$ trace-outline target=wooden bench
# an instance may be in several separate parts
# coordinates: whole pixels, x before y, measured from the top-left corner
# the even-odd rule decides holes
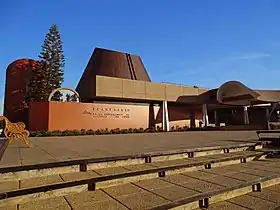
[[[26,127],[25,124],[23,122],[13,123],[8,120],[5,116],[0,116],[0,121],[4,121],[4,129],[3,127],[4,134],[8,141],[8,145],[12,140],[23,140],[25,144],[29,147],[31,147],[32,146],[30,140],[29,142],[28,138],[30,134],[29,131],[24,128]]]
[[[280,130],[259,130],[261,131],[256,131],[257,136],[260,138],[260,134],[279,134],[280,137]]]
[[[260,131],[256,131],[256,133],[260,141],[267,142],[267,144],[271,146],[275,146],[279,147],[280,145],[280,130],[262,130]],[[271,135],[261,136],[261,134],[273,134]],[[275,134],[277,135],[274,135]]]

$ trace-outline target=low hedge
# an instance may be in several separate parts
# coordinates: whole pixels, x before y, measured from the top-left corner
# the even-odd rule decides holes
[[[268,130],[279,130],[280,128],[280,122],[268,122]]]
[[[4,136],[3,132],[4,126],[4,121],[2,120],[0,120],[0,137],[3,137]]]
[[[88,130],[83,129],[81,130],[70,130],[58,131],[60,130],[54,131],[40,131],[30,132],[30,136],[33,137],[38,137],[57,136],[72,136],[91,135],[101,135],[116,134],[120,134],[139,133],[146,133],[163,132],[163,128],[158,126],[155,130],[150,128],[146,129],[140,128],[138,129],[134,128],[124,129],[120,129],[118,128],[109,130],[109,129]],[[172,126],[170,130],[170,132],[180,132],[190,130],[194,130],[192,129],[188,129],[190,128],[186,126],[184,127],[175,126],[177,127]],[[195,129],[198,130],[200,129]]]

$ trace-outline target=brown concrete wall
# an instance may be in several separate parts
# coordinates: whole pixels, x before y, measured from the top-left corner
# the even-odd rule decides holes
[[[126,99],[138,99],[158,101],[163,101],[165,100],[171,102],[176,102],[180,96],[191,96],[191,95],[195,96],[204,93],[207,89],[183,86],[183,85],[170,84],[156,83],[144,81],[140,81],[125,79],[102,76],[96,75],[96,96],[101,97],[123,98]]]
[[[123,83],[121,79],[110,77],[101,77],[97,76],[98,79],[96,79],[96,93],[98,93],[98,95],[96,96],[111,97],[122,98],[123,96]],[[111,79],[108,79],[109,78]]]
[[[196,107],[188,106],[184,106],[168,105],[168,110],[170,125],[170,127],[174,126],[174,127],[178,126],[182,127],[186,126],[190,127],[191,114],[193,113],[195,117],[195,123],[198,128],[199,124],[199,120],[202,120],[202,107],[198,106]],[[156,124],[159,126],[162,121],[162,108],[158,108],[157,106],[158,110],[156,116]]]
[[[122,82],[123,88],[123,92],[122,97],[127,98],[133,98],[137,97],[139,99],[145,99],[146,88],[145,87],[145,82],[141,81],[129,80],[123,80]]]
[[[93,103],[46,102],[37,102],[31,104],[29,119],[30,125],[29,129],[32,131],[39,130],[62,130],[87,129],[85,130],[94,129],[92,130],[109,128],[110,129],[121,128],[119,129],[132,128],[148,128],[151,122],[150,115],[154,115],[154,124],[161,125],[162,112],[160,107],[154,107],[153,111],[149,108],[149,104],[143,104],[135,105],[127,104]],[[171,122],[171,126],[184,126],[190,124],[190,114],[186,107],[181,108],[169,107],[169,117]],[[201,113],[196,113],[197,118],[201,117]],[[199,112],[200,108],[196,111]]]

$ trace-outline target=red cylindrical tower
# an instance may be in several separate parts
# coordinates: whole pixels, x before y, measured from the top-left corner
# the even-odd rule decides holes
[[[28,116],[28,112],[26,100],[25,100],[28,89],[28,85],[32,74],[32,70],[35,70],[36,61],[31,59],[20,59],[11,63],[8,67],[6,71],[6,83],[5,87],[4,110],[4,115],[12,122],[22,122],[27,123]]]

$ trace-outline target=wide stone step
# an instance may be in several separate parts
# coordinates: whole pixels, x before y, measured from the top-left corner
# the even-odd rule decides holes
[[[212,210],[219,210],[224,209],[224,210],[228,209],[233,210],[264,210],[273,210],[280,209],[280,184],[262,189],[261,191],[251,192],[247,194],[240,196],[235,197],[222,202],[217,203],[209,206],[207,209]],[[206,208],[201,208],[204,209]]]
[[[262,144],[246,143],[247,144],[233,145],[229,145],[225,147],[209,147],[197,148],[182,150],[171,151],[161,152],[155,152],[136,155],[131,156],[113,157],[86,159],[75,160],[58,162],[53,162],[41,164],[31,165],[25,165],[13,167],[0,167],[0,182],[5,181],[21,180],[38,177],[71,173],[88,171],[106,168],[120,167],[143,164],[147,163],[151,163],[155,164],[159,162],[197,157],[202,157],[210,155],[229,153],[251,150],[259,149],[263,148]]]
[[[92,191],[100,189],[104,189],[132,182],[142,181],[146,181],[154,179],[162,179],[168,182],[167,178],[184,173],[193,173],[197,176],[202,177],[201,171],[197,173],[192,171],[202,170],[203,174],[205,172],[209,176],[214,177],[212,173],[215,173],[215,170],[225,170],[225,167],[234,168],[240,165],[237,163],[243,163],[244,166],[250,163],[250,161],[263,158],[266,154],[266,153],[255,151],[242,151],[238,152],[210,155],[206,157],[198,157],[165,161],[125,166],[127,167],[114,167],[97,169],[91,171],[39,177],[31,179],[21,180],[18,183],[14,182],[3,182],[1,189],[3,189],[0,195],[0,207],[3,206],[15,204],[23,204],[30,201],[35,200],[52,198],[70,194]],[[210,180],[204,180],[203,183],[206,183]],[[197,179],[189,177],[186,179]],[[193,183],[198,186],[198,183]]]
[[[225,209],[247,209],[242,206],[238,206],[238,203],[233,204],[229,201],[235,200],[245,195],[260,195],[265,190],[274,188],[279,190],[280,178],[280,159],[272,158],[274,159],[269,159],[254,161],[244,164],[239,164],[232,167],[227,166],[206,171],[212,175],[201,176],[195,177],[201,181],[205,181],[212,187],[206,187],[201,194],[187,197],[162,205],[152,208],[153,209]],[[262,206],[252,205],[255,202],[252,200],[250,209],[272,209],[269,207],[276,207],[275,203],[268,196],[265,204],[267,208],[262,208]],[[193,187],[193,185],[187,182],[183,185],[188,188],[199,189],[199,186]],[[248,204],[247,208],[249,208]]]
[[[38,199],[33,199],[27,202],[20,201],[18,205],[11,203],[5,207],[13,208],[16,206],[20,209],[119,209],[200,209],[208,208],[213,209],[271,209],[278,206],[280,195],[280,160],[275,158],[258,160],[245,163],[225,166],[216,168],[204,169],[196,171],[170,175],[132,182],[110,187],[104,187],[97,189],[88,190],[81,192],[58,196],[54,198]]]

